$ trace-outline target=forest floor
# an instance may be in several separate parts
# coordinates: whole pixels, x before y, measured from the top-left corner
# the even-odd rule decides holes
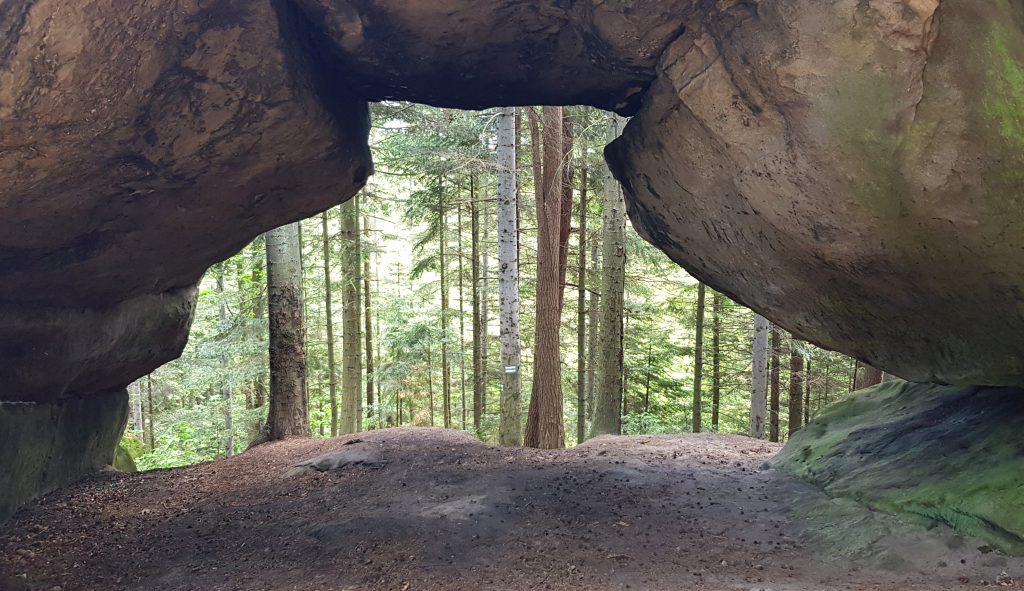
[[[137,474],[103,473],[29,505],[0,531],[0,589],[61,591],[172,590],[309,590],[383,589],[401,591],[464,590],[710,590],[775,591],[968,589],[989,586],[1020,588],[1010,575],[1024,575],[1024,564],[939,527],[928,531],[855,506],[836,504],[817,491],[764,465],[780,449],[775,445],[736,436],[705,435],[598,438],[571,450],[547,451],[496,448],[453,430],[401,428],[330,440],[292,440],[260,446],[242,455],[196,466]]]

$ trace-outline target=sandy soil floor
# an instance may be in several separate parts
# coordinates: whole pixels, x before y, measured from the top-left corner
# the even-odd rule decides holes
[[[544,590],[587,589],[791,591],[921,589],[1021,588],[1012,577],[1024,564],[941,528],[895,525],[891,517],[844,506],[840,524],[821,521],[832,502],[813,489],[764,466],[779,447],[747,438],[715,435],[600,438],[574,449],[558,452],[496,448],[454,431],[402,428],[331,440],[291,440],[258,447],[237,457],[191,467],[138,474],[104,473],[29,505],[0,529],[0,589],[61,591],[172,590]],[[862,526],[874,533],[847,545],[844,531]]]

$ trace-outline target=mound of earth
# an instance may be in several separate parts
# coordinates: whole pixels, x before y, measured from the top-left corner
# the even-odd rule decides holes
[[[979,537],[994,546],[1016,554],[1024,553],[1024,443],[1020,440],[1024,427],[1024,390],[1011,388],[960,387],[920,384],[891,380],[835,405],[794,436],[776,462],[781,468],[819,486],[834,497],[853,499],[873,509],[945,524],[963,533]]]
[[[435,590],[490,589],[815,590],[959,589],[997,580],[1012,586],[1011,575],[1024,572],[1024,562],[977,550],[976,543],[940,526],[930,531],[873,513],[857,504],[841,504],[792,476],[762,467],[779,451],[778,446],[742,437],[711,435],[599,438],[571,450],[553,451],[496,448],[454,431],[402,428],[328,440],[290,440],[258,447],[240,456],[191,467],[134,474],[107,472],[45,497],[20,511],[0,536],[0,588],[23,590],[330,590],[355,589]],[[854,544],[829,533],[838,515],[848,532],[852,522],[864,533]]]

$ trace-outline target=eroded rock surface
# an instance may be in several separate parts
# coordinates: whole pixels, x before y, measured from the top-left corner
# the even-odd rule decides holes
[[[362,0],[295,0],[329,39],[334,54],[354,80],[359,91],[369,100],[398,99],[449,107],[476,108],[499,106],[553,104],[585,104],[626,113],[635,112],[647,87],[654,81],[656,64],[667,45],[681,34],[700,0],[616,0],[597,2],[542,2],[518,0],[436,0],[429,2]]]
[[[366,102],[349,91],[347,81],[315,49],[302,15],[285,4],[236,0],[216,2],[0,0],[0,400],[35,404],[42,415],[73,403],[89,406],[88,396],[117,389],[179,355],[187,339],[195,295],[192,287],[209,265],[230,255],[262,231],[312,214],[353,196],[372,171],[367,140],[369,123]],[[23,441],[22,429],[43,429],[37,436],[53,442],[38,459],[46,476],[36,492],[70,481],[96,466],[96,453],[73,444],[82,430],[122,428],[107,421],[108,413],[81,413],[82,421],[64,421],[58,411],[50,423],[15,421],[25,410],[0,403],[0,422],[14,443]],[[0,455],[0,520],[28,492],[21,482],[39,482],[14,451]],[[105,437],[105,463],[110,462],[116,437]],[[63,462],[75,469],[56,469]]]
[[[643,109],[608,153],[614,168],[628,190],[631,217],[639,231],[697,276],[808,340],[852,355],[908,379],[966,384],[1024,384],[1024,145],[1024,3],[1007,1],[871,0],[766,0],[737,4],[722,14],[709,13],[666,51]]]
[[[938,522],[1016,554],[1024,553],[1024,462],[1021,452],[1020,434],[1024,426],[1024,391],[1018,388],[960,387],[910,383],[895,379],[863,392],[830,408],[793,437],[775,462],[778,466],[818,486],[836,498],[854,500],[873,509]]]

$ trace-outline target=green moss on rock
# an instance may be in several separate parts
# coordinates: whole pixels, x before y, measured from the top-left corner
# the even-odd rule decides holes
[[[864,391],[831,409],[794,436],[775,462],[777,466],[822,488],[835,498],[852,499],[879,511],[923,518],[947,525],[962,533],[983,539],[1007,552],[1024,555],[1024,443],[1019,436],[1024,428],[1024,390],[1009,388],[958,387],[911,383],[895,380]]]
[[[139,471],[131,454],[127,451],[123,445],[118,445],[116,450],[112,467],[117,471],[133,473]]]

